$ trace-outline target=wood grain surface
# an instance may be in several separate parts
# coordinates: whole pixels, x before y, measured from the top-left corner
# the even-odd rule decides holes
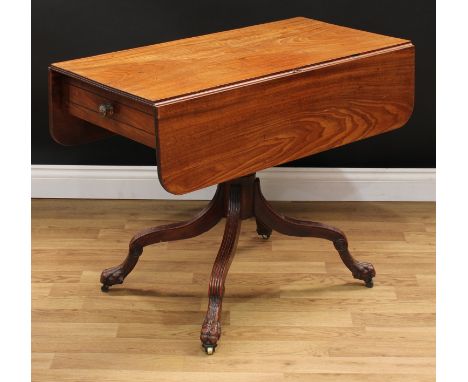
[[[53,64],[54,67],[154,102],[238,82],[282,72],[402,44],[409,41],[334,25],[307,18],[299,17],[285,20],[217,33],[158,44]]]
[[[207,202],[179,201],[56,200],[32,200],[32,378],[33,382],[224,381],[300,382],[304,381],[333,382],[383,381],[388,382],[435,382],[435,203],[371,202],[272,203],[275,209],[297,219],[318,220],[341,227],[349,238],[351,252],[363,261],[372,261],[379,271],[373,289],[364,288],[361,281],[352,279],[330,242],[318,239],[286,237],[275,232],[267,242],[257,236],[254,219],[243,221],[236,254],[227,279],[223,307],[223,338],[215,355],[209,358],[200,346],[198,336],[207,306],[207,287],[224,226],[221,222],[209,232],[193,239],[157,244],[147,248],[138,265],[122,286],[116,286],[104,295],[100,290],[99,274],[104,267],[120,261],[128,249],[128,242],[135,231],[151,225],[171,223],[192,218]]]

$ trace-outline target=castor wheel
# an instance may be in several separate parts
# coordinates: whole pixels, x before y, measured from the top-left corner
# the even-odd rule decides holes
[[[104,292],[108,292],[109,290],[109,286],[105,284],[104,283],[101,287],[101,291]]]
[[[207,355],[212,355],[214,354],[216,345],[209,345],[211,344],[207,345],[204,344],[202,345]]]
[[[207,355],[211,355],[214,354],[215,349],[213,348],[215,347],[207,347],[205,350],[207,354]]]
[[[368,288],[372,288],[374,285],[373,280],[371,279],[365,282],[365,286]]]
[[[261,234],[261,237],[265,240],[269,239],[269,238],[271,234]]]

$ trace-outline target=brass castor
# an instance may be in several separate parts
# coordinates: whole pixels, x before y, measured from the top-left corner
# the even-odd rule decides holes
[[[372,278],[371,279],[366,281],[365,284],[366,287],[368,288],[372,288],[374,285]]]
[[[209,345],[202,344],[204,345],[202,345],[207,355],[212,355],[214,354],[216,345],[207,344]]]
[[[109,286],[104,284],[101,286],[101,291],[104,292],[108,292],[109,290]]]

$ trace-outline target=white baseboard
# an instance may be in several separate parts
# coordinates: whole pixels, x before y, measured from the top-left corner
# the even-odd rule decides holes
[[[262,189],[266,197],[270,200],[299,201],[435,201],[435,183],[436,173],[435,169],[402,169],[320,168],[273,168],[257,173],[262,181]],[[206,200],[211,198],[214,193],[214,187],[179,196],[168,193],[163,189],[158,180],[156,167],[150,166],[81,166],[59,165],[32,165],[32,198],[85,198],[108,199],[165,199]]]

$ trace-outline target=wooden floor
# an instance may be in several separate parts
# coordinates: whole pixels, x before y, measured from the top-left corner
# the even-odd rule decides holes
[[[318,239],[287,237],[276,233],[267,241],[256,236],[254,220],[243,221],[237,253],[227,280],[223,316],[223,334],[214,356],[206,356],[199,343],[199,333],[206,309],[208,279],[223,230],[223,221],[209,232],[195,239],[159,244],[146,248],[136,268],[121,286],[113,286],[108,294],[100,292],[99,276],[102,269],[120,263],[126,254],[129,240],[134,232],[145,227],[189,218],[204,206],[207,202],[162,201],[32,200],[32,307],[33,381],[89,382],[130,381],[222,381],[313,382],[394,381],[416,382],[435,381],[435,205],[431,203],[372,202],[360,203],[272,203],[277,210],[293,217],[321,221],[338,226],[347,233],[353,255],[360,260],[373,262],[377,272],[374,289],[365,288],[362,282],[353,279],[330,242]]]

